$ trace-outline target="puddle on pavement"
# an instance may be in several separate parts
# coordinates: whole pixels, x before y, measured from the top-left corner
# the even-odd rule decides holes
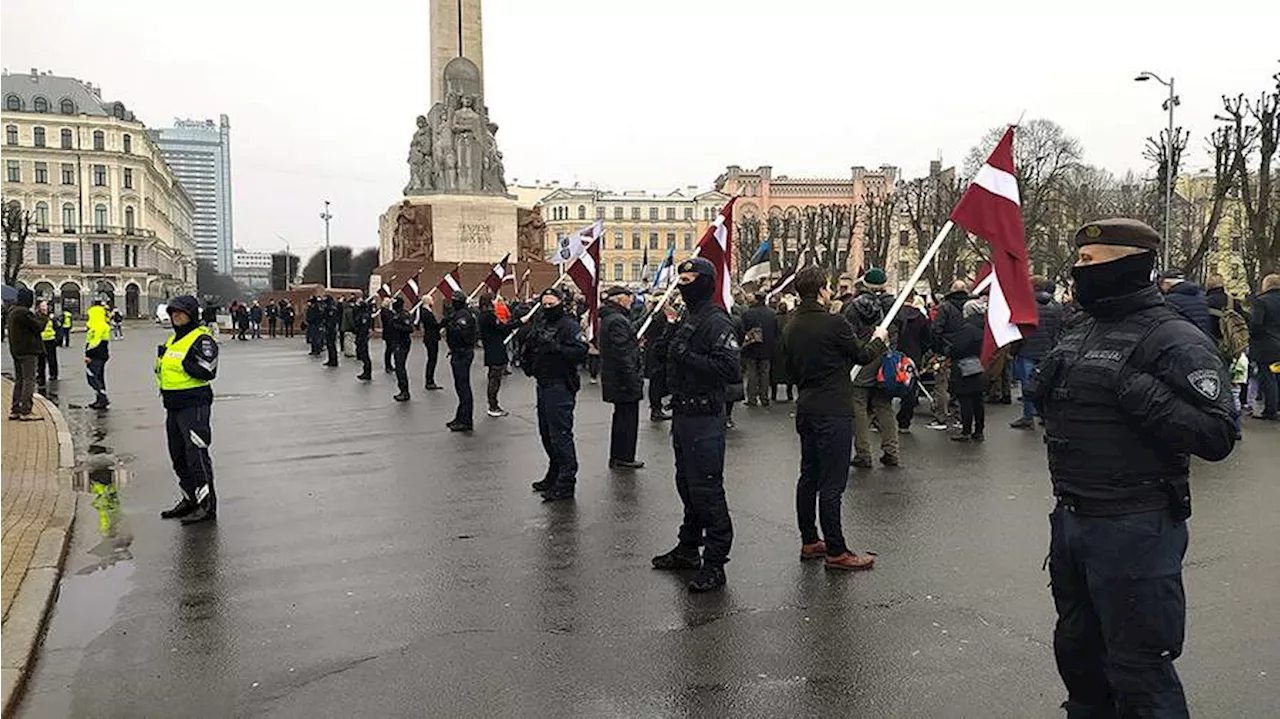
[[[132,560],[131,546],[134,537],[121,505],[120,493],[129,482],[129,471],[118,463],[96,466],[86,462],[87,467],[75,473],[73,480],[73,489],[91,495],[90,503],[97,516],[96,528],[97,542],[86,550],[88,564],[75,571],[77,575],[91,574],[114,565],[119,562]]]
[[[218,393],[216,396],[216,402],[250,399],[267,398],[272,398],[277,395],[275,392],[265,391],[267,392],[247,393]]]

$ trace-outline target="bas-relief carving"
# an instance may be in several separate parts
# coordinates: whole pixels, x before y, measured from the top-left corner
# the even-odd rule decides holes
[[[545,253],[543,245],[546,229],[546,224],[539,210],[519,208],[517,212],[517,257],[519,262],[531,262],[540,263],[545,262]]]
[[[482,95],[479,70],[469,59],[458,57],[449,62],[443,72],[443,83],[446,90],[443,102],[435,104],[427,115],[418,117],[418,129],[412,138],[409,152],[410,180],[404,191],[404,195],[421,195],[437,193],[505,195],[507,191],[502,153],[497,149],[496,136],[498,125],[490,120]]]

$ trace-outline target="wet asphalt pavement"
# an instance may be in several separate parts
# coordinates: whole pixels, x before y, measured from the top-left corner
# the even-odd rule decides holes
[[[219,524],[185,528],[156,516],[177,497],[163,438],[163,413],[150,376],[160,329],[136,327],[112,346],[110,412],[95,413],[73,350],[64,352],[59,400],[77,437],[83,497],[58,602],[19,717],[678,716],[1054,716],[1063,697],[1051,652],[1052,608],[1043,570],[1051,497],[1040,436],[1006,429],[1014,408],[992,408],[986,445],[957,446],[919,422],[903,443],[904,467],[854,472],[845,504],[846,531],[853,549],[879,553],[875,571],[838,575],[799,561],[793,504],[798,447],[787,406],[738,411],[730,437],[725,482],[737,532],[726,592],[690,597],[679,578],[649,569],[649,557],[673,547],[679,517],[667,427],[642,420],[639,456],[650,465],[634,475],[606,470],[609,408],[585,382],[576,416],[580,471],[577,503],[543,506],[528,488],[546,466],[536,432],[531,382],[517,373],[502,391],[508,418],[477,417],[473,436],[449,433],[454,393],[422,391],[423,346],[410,355],[414,401],[398,406],[375,340],[375,382],[358,384],[353,360],[332,371],[306,355],[301,341],[224,342],[214,415],[213,453],[220,501]],[[1280,542],[1280,425],[1253,422],[1228,461],[1194,468],[1195,511],[1186,574],[1190,635],[1179,667],[1197,716],[1273,716],[1280,691],[1280,562],[1274,549]],[[479,406],[483,407],[482,368],[472,372]],[[447,385],[448,367],[443,361],[436,380]]]

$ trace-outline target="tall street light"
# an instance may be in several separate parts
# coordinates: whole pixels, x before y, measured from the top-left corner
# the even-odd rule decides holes
[[[330,201],[324,200],[324,210],[320,216],[325,224],[325,258],[326,290],[332,289],[331,261],[330,242],[330,221],[332,216],[329,212]]]
[[[1170,77],[1167,82],[1154,72],[1145,71],[1134,78],[1138,83],[1153,79],[1168,88],[1170,94],[1163,104],[1168,114],[1168,135],[1166,139],[1166,177],[1164,219],[1164,241],[1162,245],[1162,269],[1168,269],[1169,255],[1169,247],[1173,240],[1171,222],[1171,208],[1173,191],[1176,180],[1174,173],[1174,109],[1180,102],[1174,90],[1174,78]]]

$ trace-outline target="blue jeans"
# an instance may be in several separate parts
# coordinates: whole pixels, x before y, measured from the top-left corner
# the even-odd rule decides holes
[[[1013,366],[1014,377],[1022,384],[1023,390],[1022,396],[1023,414],[1023,419],[1033,419],[1035,415],[1035,408],[1033,403],[1028,397],[1025,390],[1026,384],[1033,375],[1039,360],[1018,356]]]

